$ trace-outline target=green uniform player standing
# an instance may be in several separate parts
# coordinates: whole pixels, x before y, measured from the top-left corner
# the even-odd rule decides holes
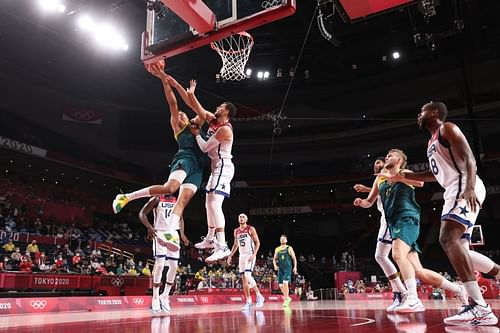
[[[289,296],[289,283],[292,277],[292,270],[295,275],[297,272],[297,262],[295,254],[293,248],[287,244],[287,239],[286,235],[281,235],[280,240],[281,245],[276,248],[274,253],[273,262],[274,268],[278,273],[278,281],[279,285],[284,297],[283,307],[288,307],[292,299]]]

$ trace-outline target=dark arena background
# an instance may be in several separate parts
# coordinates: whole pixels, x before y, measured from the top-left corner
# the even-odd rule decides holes
[[[429,170],[427,151],[429,132],[418,127],[417,118],[423,105],[431,101],[446,103],[449,120],[462,129],[487,192],[471,238],[472,250],[500,263],[500,203],[500,2],[493,0],[408,0],[404,1],[304,0],[218,0],[0,0],[0,332],[66,332],[70,331],[125,332],[500,332],[496,325],[470,327],[447,325],[442,320],[457,313],[461,305],[456,294],[417,280],[417,292],[427,311],[414,313],[386,312],[393,298],[391,284],[374,257],[381,216],[375,205],[367,210],[353,205],[354,198],[367,196],[352,189],[356,183],[371,187],[375,178],[372,164],[392,148],[402,149],[408,157],[408,169],[417,172]],[[144,65],[165,58],[165,71],[187,89],[192,78],[197,80],[196,97],[212,113],[223,101],[232,102],[238,109],[231,122],[235,137],[232,152],[235,168],[230,197],[223,201],[226,240],[231,250],[240,212],[245,214],[261,240],[252,274],[265,300],[264,306],[241,311],[246,301],[238,271],[238,259],[205,262],[210,252],[193,247],[207,234],[206,194],[204,190],[211,170],[207,158],[202,185],[184,211],[185,231],[190,245],[182,244],[176,276],[170,293],[170,311],[152,311],[154,258],[148,232],[137,216],[148,198],[132,201],[117,215],[111,208],[116,195],[167,182],[177,145],[170,126],[169,109],[160,80],[147,72]],[[436,182],[429,182],[414,191],[421,210],[419,239],[421,264],[461,287],[460,280],[439,242],[444,189]],[[237,81],[225,76],[220,55],[209,46],[210,42],[245,30],[253,36],[253,49],[241,45],[227,54],[250,52]],[[280,290],[272,259],[284,233],[297,258],[297,273],[290,278],[290,306]],[[496,316],[500,315],[499,288],[494,268],[491,272],[474,271],[481,291]],[[192,118],[195,114],[176,93],[179,108]],[[238,13],[231,20],[221,16],[228,12]],[[161,291],[169,274],[163,271]]]

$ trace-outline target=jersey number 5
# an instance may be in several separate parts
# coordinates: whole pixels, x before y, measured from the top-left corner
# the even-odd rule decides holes
[[[239,241],[240,247],[245,247],[246,244],[244,239],[240,239]]]

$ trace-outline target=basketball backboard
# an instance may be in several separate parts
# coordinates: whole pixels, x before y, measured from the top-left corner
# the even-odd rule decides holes
[[[387,12],[401,7],[415,4],[417,0],[379,0],[375,1],[369,0],[333,0],[333,2],[343,20],[347,22],[354,22]]]
[[[484,246],[485,244],[483,236],[482,229],[481,225],[474,225],[472,230],[470,244],[472,246]]]
[[[168,58],[208,44],[226,37],[261,26],[294,14],[296,9],[296,0],[152,0],[148,1],[146,29],[142,36],[141,60],[145,63],[150,63],[164,58]]]

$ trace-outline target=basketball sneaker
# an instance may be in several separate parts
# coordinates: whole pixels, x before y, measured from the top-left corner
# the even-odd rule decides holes
[[[129,201],[129,200],[125,194],[118,194],[113,201],[112,206],[113,212],[116,214],[120,212],[123,208]]]
[[[286,308],[287,307],[289,307],[290,303],[292,300],[290,297],[287,297],[284,301],[282,306]]]
[[[224,245],[217,244],[216,250],[214,252],[211,256],[207,257],[205,261],[208,262],[215,262],[219,260],[223,259],[227,257],[231,254],[231,249],[230,251],[227,245],[228,244],[222,244]]]
[[[393,295],[393,303],[385,310],[388,312],[394,312],[397,307],[401,305],[402,295],[401,297],[401,292],[394,292]]]
[[[244,311],[250,310],[253,306],[253,303],[251,302],[246,302],[244,306],[243,306],[241,310]]]
[[[420,299],[416,298],[414,299],[406,298],[395,310],[394,312],[399,313],[410,313],[421,312],[425,311],[425,308]]]
[[[477,326],[472,329],[468,326],[445,326],[445,332],[448,333],[496,333],[500,333],[500,329],[498,327],[494,326]]]
[[[204,249],[215,248],[216,246],[215,239],[214,237],[210,237],[206,236],[208,237],[202,237],[202,241],[193,245],[198,249]]]
[[[159,298],[157,298],[152,300],[152,311],[153,313],[157,313],[161,311],[161,303]]]
[[[256,308],[260,308],[263,307],[265,301],[265,297],[261,295],[258,295],[256,299]]]
[[[453,316],[444,319],[444,323],[449,325],[470,326],[481,326],[496,325],[498,321],[497,317],[493,313],[489,305],[483,306],[479,305],[472,301],[470,305],[463,306],[461,311],[457,314]]]
[[[171,310],[168,297],[160,297],[160,305],[161,311],[166,312],[170,312]]]

